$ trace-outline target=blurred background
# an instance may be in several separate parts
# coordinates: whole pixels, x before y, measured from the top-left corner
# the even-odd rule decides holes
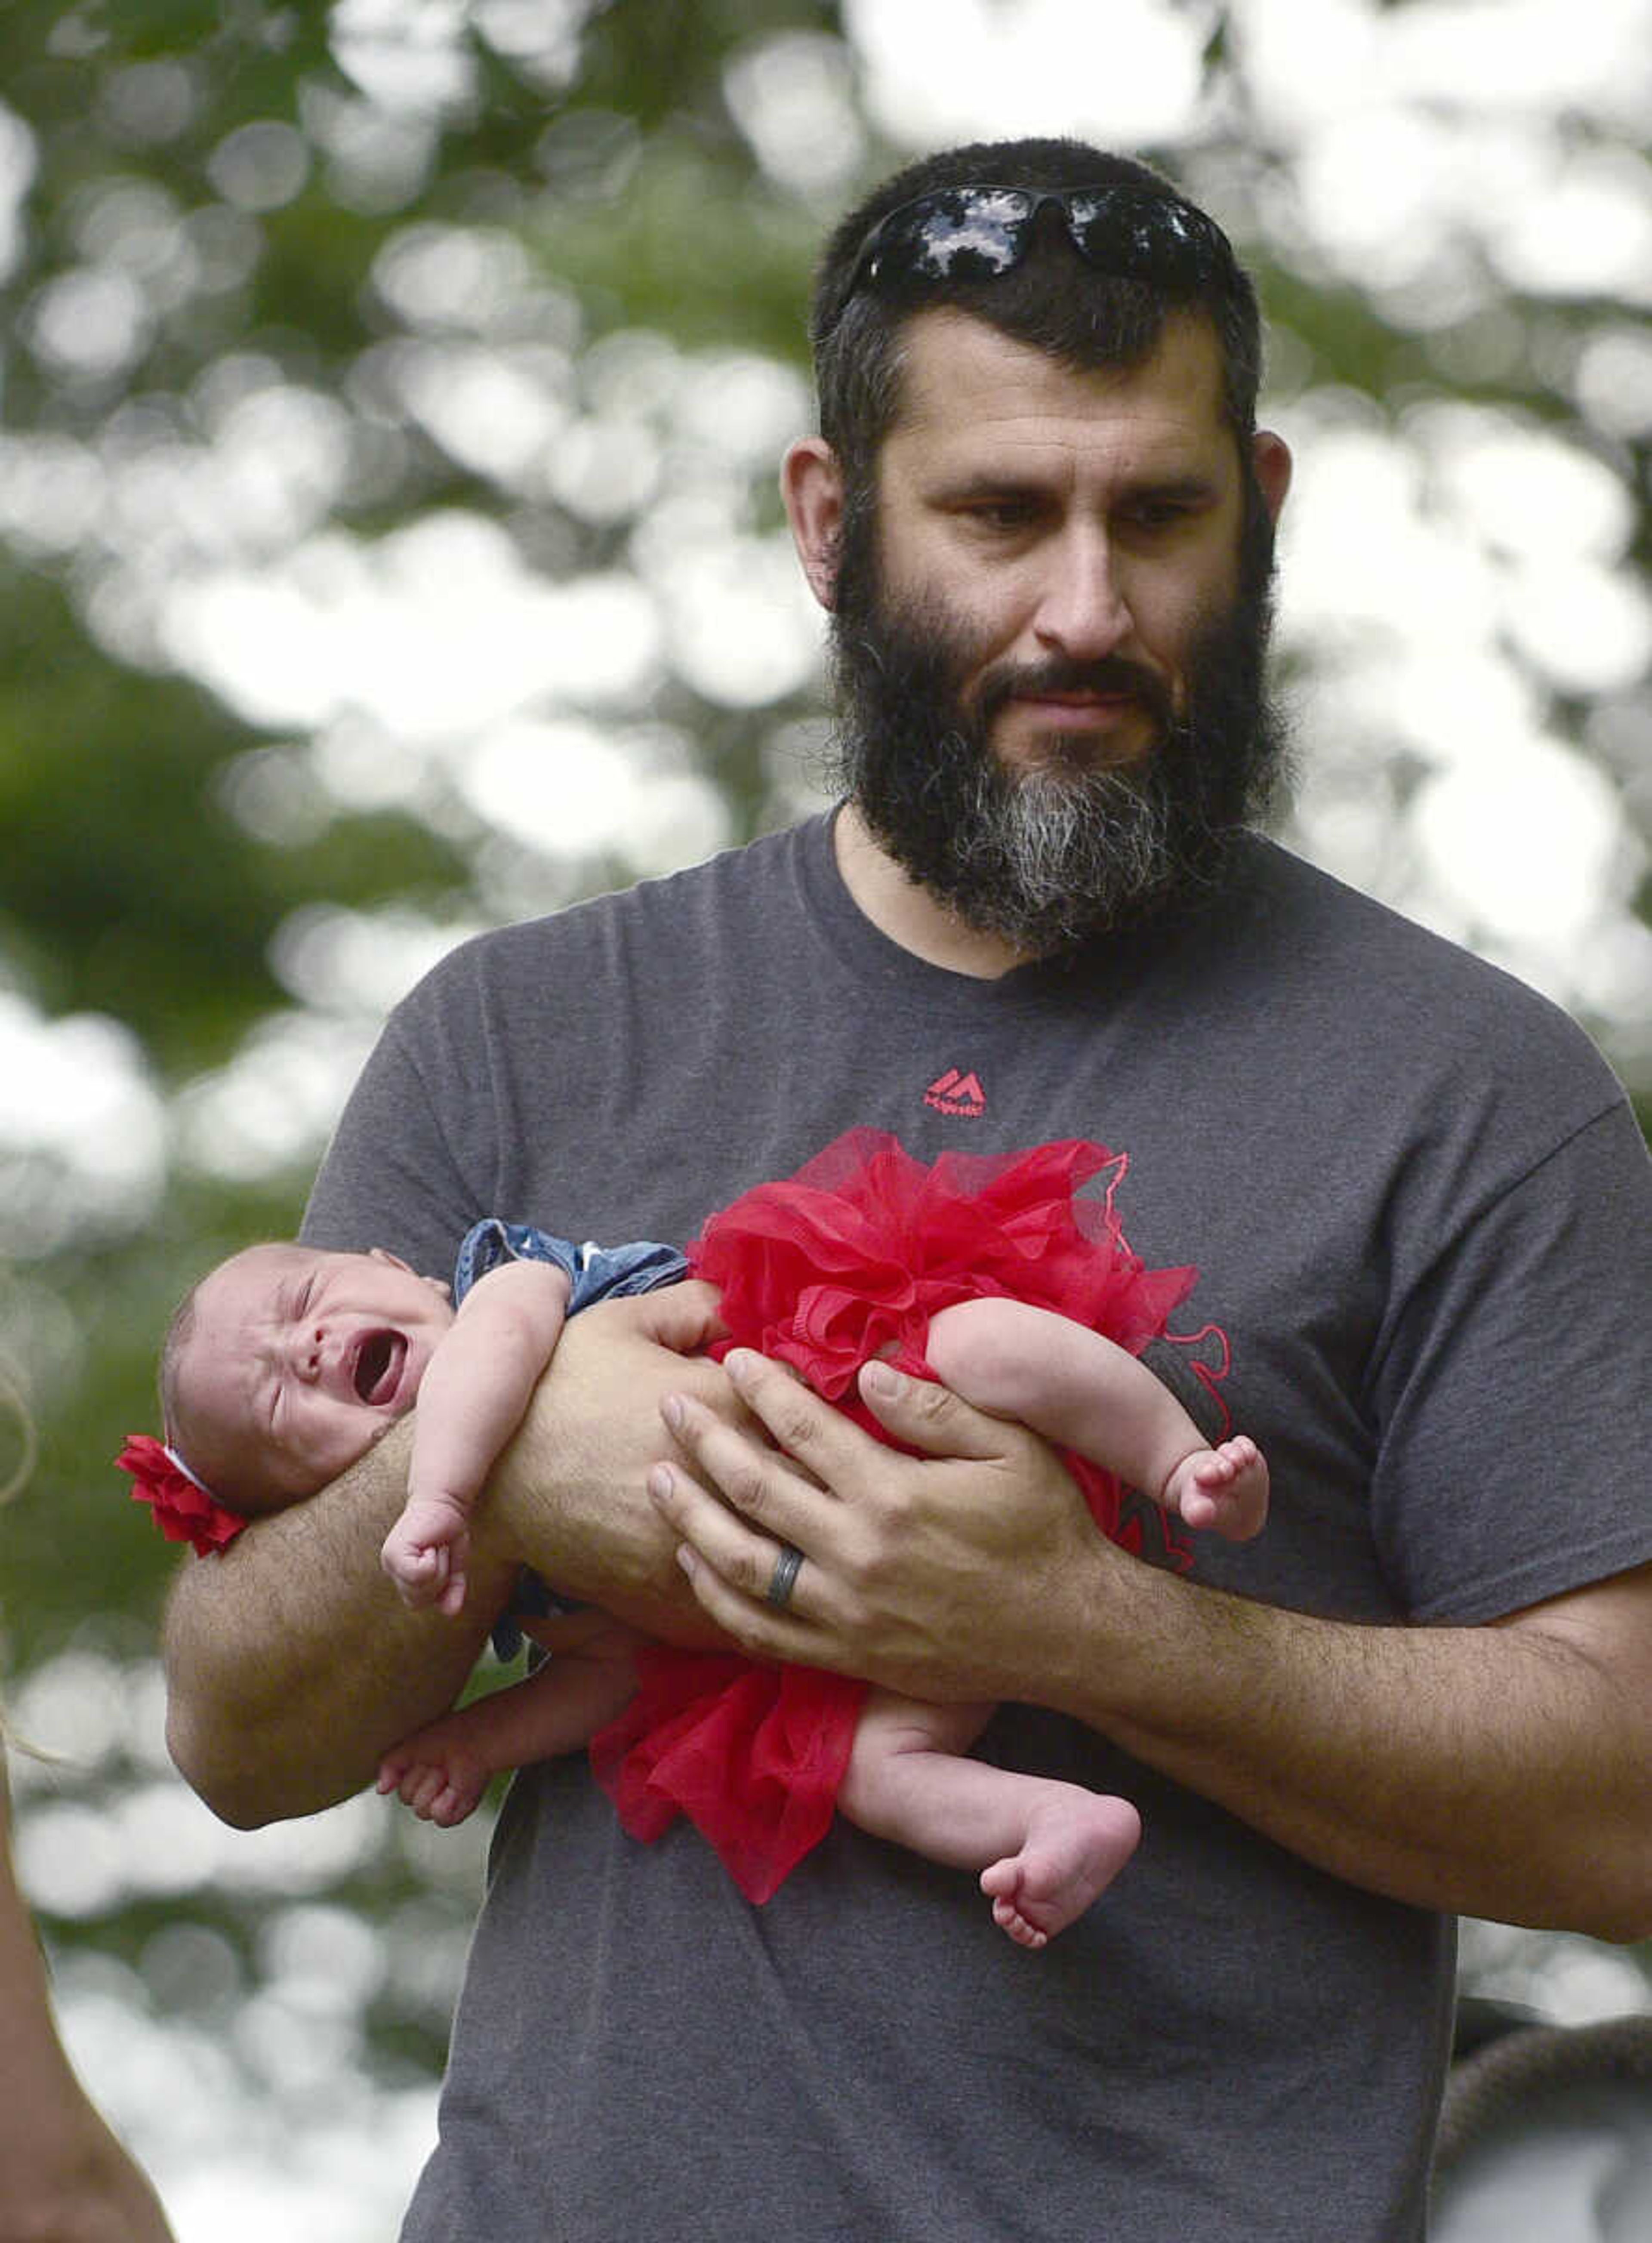
[[[785,538],[774,470],[810,413],[802,336],[809,265],[827,222],[883,170],[939,141],[1067,130],[1159,162],[1221,217],[1259,276],[1273,336],[1267,413],[1299,458],[1282,550],[1280,650],[1308,759],[1292,845],[1543,988],[1587,1023],[1652,1117],[1652,608],[1646,581],[1652,365],[1652,0],[416,0],[8,1],[0,25],[0,1346],[39,1439],[26,1489],[0,1518],[0,1625],[9,1723],[49,1757],[13,1756],[19,1865],[47,1937],[68,2042],[91,2089],[156,2176],[180,2236],[382,2243],[430,2141],[446,2026],[480,1879],[486,1821],[443,1835],[376,1800],[254,1835],[219,1829],[172,1775],[163,1748],[154,1623],[172,1561],[109,1464],[127,1430],[153,1427],[152,1354],[176,1297],[223,1250],[292,1227],[327,1131],[384,1011],[443,949],[473,930],[703,856],[815,802],[822,636]],[[1652,1956],[1469,1925],[1465,1983],[1571,2019],[1649,2007]],[[0,1474],[30,1460],[6,1407]]]

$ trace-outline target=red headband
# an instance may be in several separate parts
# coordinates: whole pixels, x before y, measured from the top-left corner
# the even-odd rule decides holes
[[[129,1435],[124,1447],[114,1462],[134,1477],[133,1500],[149,1505],[156,1525],[170,1541],[190,1541],[198,1555],[218,1553],[240,1532],[247,1521],[217,1501],[173,1450],[148,1435]]]

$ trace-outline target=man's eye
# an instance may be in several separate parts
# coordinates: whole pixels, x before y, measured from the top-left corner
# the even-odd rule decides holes
[[[1171,495],[1158,496],[1148,495],[1141,497],[1129,509],[1127,518],[1138,529],[1150,533],[1172,531],[1197,519],[1204,510],[1199,502],[1185,495]]]

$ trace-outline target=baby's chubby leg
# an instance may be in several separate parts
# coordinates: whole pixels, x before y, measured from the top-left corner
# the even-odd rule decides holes
[[[928,1362],[944,1384],[976,1407],[1022,1422],[1047,1438],[1087,1457],[1199,1528],[1209,1528],[1226,1539],[1246,1539],[1259,1532],[1267,1514],[1267,1467],[1254,1443],[1241,1436],[1212,1450],[1181,1404],[1146,1365],[1101,1335],[1066,1317],[1019,1302],[994,1298],[966,1302],[941,1311],[930,1322],[923,1345]]]
[[[992,1899],[994,1921],[1018,1944],[1039,1949],[1089,1907],[1127,1862],[1140,1836],[1140,1819],[1128,1802],[1065,1782],[997,1768],[965,1756],[991,1709],[982,1705],[936,1707],[874,1689],[863,1707],[838,1806],[856,1825],[946,1865],[979,1870],[982,1889]]]
[[[471,1815],[494,1775],[581,1748],[626,1705],[635,1687],[633,1632],[613,1625],[576,1649],[564,1651],[526,1678],[439,1719],[393,1748],[381,1762],[376,1788],[380,1794],[394,1793],[422,1819],[451,1828]]]

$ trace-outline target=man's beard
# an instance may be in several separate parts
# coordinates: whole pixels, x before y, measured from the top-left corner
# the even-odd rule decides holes
[[[1261,818],[1280,787],[1287,761],[1283,727],[1264,681],[1273,577],[1273,529],[1258,490],[1250,494],[1235,599],[1198,637],[1185,667],[1185,707],[1179,717],[1158,676],[1113,657],[1091,664],[1058,657],[1032,665],[995,664],[966,701],[963,684],[975,661],[967,634],[937,605],[896,602],[883,588],[873,525],[855,515],[844,528],[831,635],[839,712],[836,775],[877,841],[910,877],[974,931],[1002,937],[1031,957],[1058,956],[1098,933],[1142,925],[1178,899],[1215,883],[1236,836]],[[1120,692],[1132,693],[1152,726],[1152,739],[1127,766],[1096,767],[1094,734],[1053,735],[1040,766],[1007,770],[990,744],[993,717],[1019,693]]]

